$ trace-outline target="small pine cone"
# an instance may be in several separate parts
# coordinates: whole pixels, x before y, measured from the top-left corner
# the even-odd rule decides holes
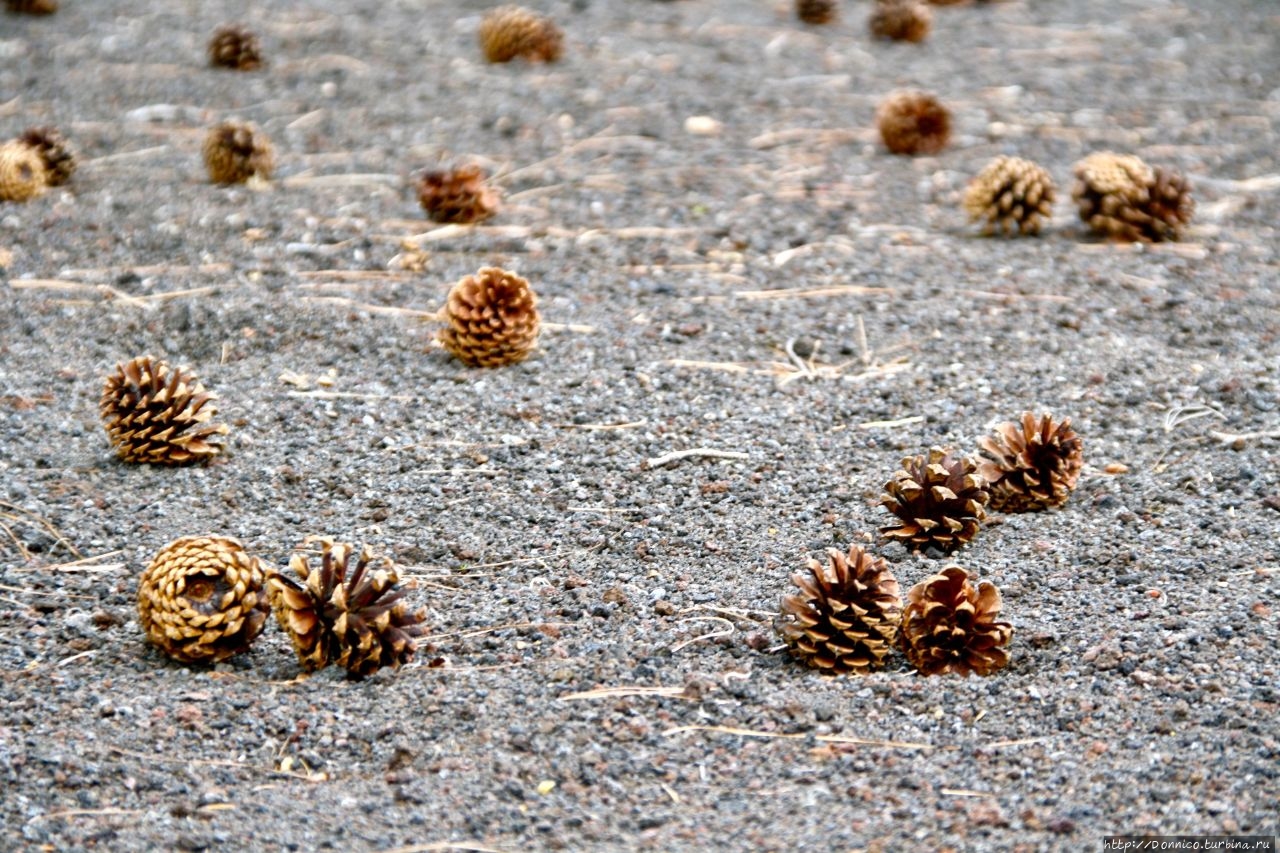
[[[901,468],[886,485],[880,503],[901,520],[880,530],[886,538],[900,541],[915,551],[933,546],[948,554],[973,539],[986,515],[984,507],[990,498],[984,481],[977,473],[975,462],[968,458],[955,456],[949,451],[933,446],[926,455],[903,458]]]
[[[1177,241],[1183,227],[1190,223],[1194,210],[1194,204],[1187,179],[1181,173],[1156,166],[1153,170],[1153,182],[1149,192],[1149,202],[1146,211],[1150,218],[1147,224],[1147,234],[1152,241]]]
[[[212,66],[244,71],[258,69],[263,63],[259,40],[253,32],[240,25],[225,25],[215,31],[208,45],[208,56]]]
[[[928,7],[917,0],[879,0],[869,17],[869,29],[874,38],[919,43],[927,37],[932,23],[932,14]]]
[[[237,540],[214,536],[191,536],[177,539],[160,550],[140,578],[138,590],[139,621],[149,640],[166,654],[180,661],[216,663],[247,649],[262,630],[270,609],[264,584],[266,575],[260,561],[246,552]]]
[[[6,0],[6,10],[12,13],[39,15],[54,14],[58,9],[58,0]]]
[[[43,160],[38,151],[18,140],[11,140],[0,145],[0,201],[24,202],[43,193],[48,185],[48,174]]]
[[[990,508],[1004,512],[1025,512],[1064,505],[1076,485],[1083,465],[1083,442],[1071,427],[1069,418],[1056,423],[1048,413],[1037,418],[1030,412],[1024,412],[1019,423],[1005,423],[996,427],[996,436],[979,439],[979,445],[987,457],[978,461],[978,474],[987,481],[991,496]]]
[[[19,138],[20,142],[37,151],[41,158],[46,170],[46,181],[49,186],[58,186],[67,183],[75,171],[78,164],[75,151],[59,130],[53,127],[34,127],[26,130]]]
[[[963,206],[972,221],[983,221],[983,232],[990,235],[999,232],[1010,235],[1015,233],[1038,234],[1042,221],[1050,219],[1056,194],[1054,182],[1048,172],[1032,161],[1014,157],[1000,156],[988,163],[969,184],[963,199]]]
[[[274,167],[273,149],[269,139],[252,124],[229,119],[212,128],[206,137],[203,147],[203,155],[211,182],[219,184],[234,184],[243,183],[255,177],[261,180],[269,180]]]
[[[794,655],[810,665],[834,674],[853,673],[863,674],[882,665],[895,643],[902,607],[899,584],[883,560],[874,557],[855,544],[847,554],[829,548],[827,566],[812,558],[807,559],[807,573],[794,573],[790,579],[800,592],[784,596],[781,605],[782,617],[779,630]]]
[[[917,584],[909,590],[899,633],[900,643],[910,663],[924,675],[953,673],[966,676],[972,673],[985,676],[1004,666],[1010,658],[1006,647],[1012,639],[1013,629],[1010,623],[997,621],[1002,603],[999,591],[993,584],[984,581],[975,586],[970,582],[968,573],[960,566],[951,566]]]
[[[413,658],[419,637],[425,633],[424,613],[409,611],[401,599],[405,591],[396,588],[399,578],[393,562],[385,556],[376,557],[366,545],[351,568],[352,546],[320,537],[321,551],[320,566],[313,566],[305,554],[295,553],[289,564],[296,577],[273,571],[268,580],[271,602],[281,628],[290,636],[301,665],[309,672],[334,664],[343,667],[354,677],[368,676],[384,666],[397,667]]]
[[[795,7],[797,18],[805,23],[815,25],[824,25],[832,22],[837,18],[838,8],[836,0],[796,0]]]
[[[882,140],[890,152],[896,154],[934,154],[945,148],[950,139],[951,117],[946,107],[932,94],[916,90],[903,90],[892,93],[883,100],[877,109],[876,120]]]
[[[183,368],[172,369],[167,363],[148,356],[142,356],[117,366],[115,372],[106,379],[100,405],[104,426],[117,453],[123,461],[176,465],[207,461],[224,448],[214,438],[229,432],[228,426],[209,423],[216,414],[215,395],[206,391],[195,375]]]
[[[496,214],[499,202],[497,190],[485,185],[485,174],[478,165],[467,165],[458,168],[427,172],[420,178],[417,187],[420,204],[434,222],[467,224],[479,222],[490,218]]]
[[[481,46],[487,61],[494,63],[505,63],[517,58],[522,58],[529,61],[556,62],[563,52],[563,33],[551,19],[523,7],[511,5],[494,8],[486,13],[481,22],[478,35]]]
[[[472,367],[500,367],[518,362],[527,357],[534,347],[540,328],[540,316],[536,306],[537,298],[527,280],[516,274],[494,267],[488,267],[465,277],[455,284],[448,295],[443,313],[448,326],[438,334],[442,345],[453,355]]]
[[[1076,179],[1072,192],[1081,220],[1099,235],[1126,242],[1176,240],[1182,228],[1190,221],[1194,207],[1187,180],[1180,173],[1162,168],[1153,169],[1138,157],[1099,151],[1079,161],[1074,168]]]

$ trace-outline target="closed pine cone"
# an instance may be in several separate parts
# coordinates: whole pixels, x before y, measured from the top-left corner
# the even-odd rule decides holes
[[[294,553],[289,565],[298,578],[274,571],[268,580],[272,606],[282,628],[290,637],[302,667],[311,672],[332,664],[345,668],[354,677],[368,676],[384,666],[397,667],[411,659],[417,649],[417,639],[425,633],[423,613],[409,611],[401,599],[405,591],[397,588],[398,574],[389,557],[376,557],[366,545],[351,567],[353,546],[318,537],[321,548],[320,565],[313,565],[304,553]]]
[[[426,172],[420,179],[417,187],[420,204],[432,220],[437,222],[467,224],[479,222],[494,216],[498,208],[498,192],[485,184],[485,174],[479,166],[473,164],[451,169]]]
[[[1004,666],[1010,658],[1006,647],[1012,639],[1013,629],[1010,623],[997,620],[1002,604],[999,589],[985,581],[973,586],[967,572],[959,566],[951,566],[917,584],[909,590],[899,633],[900,643],[910,663],[925,676],[952,673],[966,676],[972,673],[985,676]]]
[[[216,414],[215,395],[206,391],[195,375],[183,368],[172,369],[167,363],[146,355],[122,364],[105,381],[100,406],[105,428],[120,458],[125,461],[176,465],[206,461],[224,449],[214,438],[229,432],[228,426],[209,423]]]
[[[1083,442],[1071,427],[1070,418],[1055,423],[1049,413],[1038,417],[1025,411],[1019,424],[1011,422],[998,425],[995,436],[979,439],[979,445],[987,457],[979,461],[978,472],[989,483],[991,509],[1007,512],[1027,512],[1065,504],[1076,485],[1083,465]]]
[[[880,530],[889,539],[900,541],[915,551],[932,546],[948,554],[973,539],[986,515],[984,507],[989,499],[985,481],[978,475],[974,461],[934,446],[926,455],[903,458],[901,468],[886,485],[880,502],[900,520]]]
[[[6,9],[12,13],[17,13],[37,15],[54,14],[58,9],[58,0],[6,0]]]
[[[783,596],[779,630],[791,649],[792,654],[811,666],[836,674],[852,672],[862,674],[883,665],[895,642],[902,607],[899,584],[883,560],[874,557],[855,544],[847,554],[829,548],[827,565],[811,558],[807,559],[807,572],[792,574],[791,581],[801,591]]]
[[[46,190],[48,174],[43,160],[38,151],[18,140],[11,140],[0,145],[0,201],[24,202],[41,194]]]
[[[169,656],[180,661],[216,663],[247,649],[263,628],[270,608],[264,587],[265,573],[260,560],[248,554],[237,540],[215,536],[191,536],[174,540],[158,552],[139,580],[138,595],[139,621],[149,640]]]
[[[951,117],[947,108],[932,94],[916,90],[902,90],[890,94],[879,105],[876,116],[878,130],[887,149],[893,154],[934,154],[944,149],[950,140]]]
[[[239,70],[253,70],[261,67],[263,63],[259,40],[253,32],[240,25],[225,25],[216,30],[208,44],[208,55],[212,66]]]
[[[19,137],[19,141],[37,151],[45,167],[46,175],[46,183],[50,186],[58,186],[66,183],[74,173],[78,164],[75,151],[59,130],[53,127],[34,127],[28,129]]]
[[[802,21],[809,24],[820,25],[831,23],[837,16],[838,8],[836,0],[797,0],[795,5],[797,17]]]
[[[563,50],[563,34],[559,27],[550,19],[523,7],[512,5],[496,7],[484,15],[480,25],[478,37],[486,59],[492,63],[506,63],[518,57],[530,61],[555,62],[560,58]]]
[[[971,220],[983,222],[983,233],[1034,234],[1039,232],[1042,221],[1050,219],[1056,192],[1054,182],[1048,172],[1034,162],[1016,157],[1000,156],[988,163],[969,184],[963,199],[963,206]]]
[[[1081,220],[1097,234],[1124,242],[1176,240],[1183,226],[1189,223],[1194,207],[1186,179],[1179,173],[1169,170],[1152,168],[1138,157],[1098,151],[1075,164],[1076,181],[1072,192]]]
[[[878,0],[869,18],[869,28],[873,36],[881,39],[905,41],[916,43],[923,41],[928,35],[932,22],[932,14],[928,7],[917,0]]]
[[[1181,173],[1161,167],[1153,167],[1153,183],[1149,192],[1150,200],[1146,211],[1150,218],[1146,225],[1146,233],[1152,241],[1175,241],[1179,239],[1182,228],[1190,223],[1194,210],[1194,204],[1187,179]]]
[[[534,347],[540,328],[540,317],[536,304],[536,295],[525,278],[500,268],[488,267],[465,277],[455,284],[448,295],[443,313],[447,326],[438,334],[442,345],[453,355],[468,365],[480,367],[497,367],[516,363],[527,357]]]
[[[267,137],[253,125],[235,120],[228,120],[212,128],[207,135],[203,147],[203,155],[211,182],[219,184],[234,184],[243,183],[255,177],[261,180],[269,180],[274,167],[274,157],[272,145]]]

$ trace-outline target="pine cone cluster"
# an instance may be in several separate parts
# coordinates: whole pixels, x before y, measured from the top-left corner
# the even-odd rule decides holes
[[[1175,171],[1151,167],[1137,156],[1098,151],[1079,161],[1074,169],[1076,179],[1072,192],[1081,220],[1094,232],[1113,239],[1130,242],[1139,241],[1153,242],[1178,239],[1181,231],[1190,221],[1194,210],[1194,204],[1186,178]]]
[[[122,364],[105,381],[100,406],[105,428],[120,458],[127,462],[143,462],[174,465],[206,461],[223,449],[214,437],[228,433],[228,426],[209,423],[216,414],[215,396],[206,391],[195,375],[183,368],[172,369],[166,362],[145,355]]]
[[[497,367],[516,363],[527,357],[534,347],[540,328],[540,317],[536,304],[536,295],[527,280],[518,275],[496,267],[486,267],[456,283],[449,292],[443,312],[446,327],[439,334],[440,343],[453,355],[472,367]]]
[[[847,554],[829,548],[827,565],[809,557],[806,572],[793,574],[791,580],[800,591],[783,597],[779,630],[794,655],[810,665],[830,673],[865,673],[882,665],[894,646],[902,607],[899,584],[885,563],[855,544]]]
[[[951,118],[949,110],[932,94],[917,90],[902,90],[890,94],[879,105],[876,116],[878,130],[886,147],[891,153],[908,155],[923,154],[934,154],[944,149],[949,142],[951,129]]]
[[[18,140],[12,140],[0,144],[0,201],[23,202],[42,194],[48,185],[48,174],[43,160],[38,151]]]
[[[434,222],[466,224],[480,222],[496,215],[499,203],[498,192],[485,184],[486,175],[479,166],[472,164],[451,169],[430,171],[422,175],[417,186],[420,205]]]
[[[247,649],[263,628],[270,609],[264,588],[265,574],[260,560],[248,554],[237,540],[215,536],[187,536],[171,542],[157,553],[139,580],[138,603],[140,624],[150,641],[169,656],[183,662],[218,662]]]
[[[58,9],[58,0],[6,0],[6,8],[8,12],[24,14],[41,15],[54,14]]]
[[[1012,639],[1012,624],[998,620],[1002,603],[999,591],[993,584],[984,581],[974,586],[965,570],[958,566],[951,566],[917,584],[909,590],[899,633],[900,643],[910,663],[924,675],[953,673],[967,676],[972,673],[985,676],[1004,666],[1010,658],[1006,647]]]
[[[520,58],[530,61],[555,62],[560,58],[563,51],[563,34],[559,27],[550,19],[526,8],[513,5],[496,7],[484,15],[480,25],[478,35],[480,44],[487,61],[494,63],[504,63]]]
[[[797,18],[805,23],[815,25],[824,25],[832,22],[836,19],[838,12],[838,6],[836,0],[796,0],[795,7]]]
[[[1047,171],[1032,161],[1016,157],[1000,156],[988,163],[970,182],[963,199],[963,206],[971,220],[983,222],[983,233],[1026,234],[1037,234],[1043,222],[1051,218],[1056,189],[1052,178]]]
[[[901,541],[914,551],[934,546],[945,553],[950,553],[973,539],[986,516],[985,507],[989,499],[985,481],[978,475],[975,461],[934,446],[927,454],[904,458],[900,469],[886,485],[880,502],[900,520],[880,530],[887,539]]]
[[[998,425],[995,436],[979,439],[979,445],[986,458],[979,461],[978,472],[988,483],[991,509],[1007,512],[1024,512],[1059,506],[1065,503],[1076,486],[1083,464],[1083,442],[1071,427],[1069,417],[1055,423],[1050,414],[1037,417],[1030,412],[1024,412],[1019,423],[1010,422]]]
[[[353,546],[321,538],[320,565],[313,565],[305,554],[295,553],[289,564],[296,577],[273,571],[269,579],[271,603],[281,627],[290,636],[300,663],[309,672],[334,664],[343,667],[354,677],[368,676],[383,667],[397,667],[410,660],[416,651],[417,639],[425,633],[424,614],[409,611],[401,599],[404,591],[397,588],[399,576],[389,557],[376,557],[367,546],[361,550],[352,567]]]
[[[18,138],[19,142],[35,150],[41,158],[45,168],[45,179],[48,186],[59,186],[68,182],[77,168],[78,163],[75,150],[57,128],[47,126],[29,128]]]
[[[261,68],[263,62],[260,44],[257,36],[251,31],[243,26],[232,24],[222,26],[215,31],[208,45],[209,62],[212,66],[244,71]]]
[[[252,178],[267,180],[271,177],[274,166],[273,149],[269,139],[252,124],[229,119],[212,128],[207,135],[203,147],[203,156],[211,182],[219,184],[242,184]]]
[[[926,39],[932,24],[932,14],[928,7],[917,0],[878,0],[869,18],[868,25],[872,36],[879,39],[903,41],[918,43]]]

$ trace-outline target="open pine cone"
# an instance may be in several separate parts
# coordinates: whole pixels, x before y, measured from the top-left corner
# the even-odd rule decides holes
[[[256,35],[245,27],[233,24],[219,27],[212,36],[208,46],[208,56],[212,66],[244,71],[258,69],[263,65],[260,43]]]
[[[106,379],[100,405],[105,428],[120,458],[127,462],[144,462],[174,465],[206,461],[224,449],[214,438],[229,432],[228,426],[209,423],[216,414],[215,395],[206,391],[195,375],[183,368],[172,369],[166,362],[145,355],[122,364]]]
[[[320,565],[312,565],[304,553],[294,553],[289,565],[298,578],[274,571],[269,578],[270,598],[279,623],[291,639],[302,667],[311,672],[332,664],[344,667],[352,676],[365,677],[386,666],[397,667],[413,658],[418,638],[425,633],[423,613],[409,611],[401,600],[404,591],[396,588],[399,579],[395,566],[388,557],[376,557],[366,545],[351,567],[353,546],[318,537],[321,548]]]
[[[494,216],[497,211],[499,202],[497,191],[485,184],[485,174],[479,166],[473,164],[451,169],[430,171],[422,175],[417,186],[420,205],[434,222],[466,224],[479,222]]]
[[[447,325],[439,334],[440,341],[449,352],[468,365],[480,367],[500,367],[518,362],[526,358],[534,347],[540,328],[540,317],[536,304],[536,295],[527,280],[518,275],[496,267],[486,267],[456,283],[448,294],[443,314]]]
[[[916,43],[923,41],[928,35],[932,22],[932,14],[928,7],[917,0],[878,0],[869,18],[868,25],[872,36],[880,39],[906,41]]]
[[[807,561],[807,573],[794,573],[790,580],[801,591],[783,596],[779,629],[794,655],[809,665],[836,674],[852,672],[862,674],[882,665],[894,646],[902,607],[899,584],[883,560],[874,557],[855,544],[847,554],[829,548],[826,566],[811,557]]]
[[[505,63],[517,58],[522,58],[529,61],[555,62],[560,58],[563,50],[563,34],[559,27],[550,19],[526,8],[513,5],[508,5],[491,9],[483,18],[479,28],[478,37],[486,59],[492,63]]]
[[[0,201],[22,202],[43,194],[48,184],[48,174],[43,160],[38,151],[18,140],[11,140],[0,145]]]
[[[1152,168],[1138,157],[1107,152],[1097,152],[1082,159],[1073,167],[1076,179],[1072,192],[1081,220],[1095,233],[1123,242],[1176,240],[1182,228],[1191,221],[1194,205],[1186,179],[1175,171]]]
[[[904,458],[900,469],[886,485],[880,503],[900,519],[894,524],[880,528],[885,538],[900,541],[915,551],[932,546],[948,554],[973,539],[986,515],[984,507],[989,499],[985,481],[978,475],[974,461],[938,447],[934,447],[925,455]]]
[[[274,167],[273,149],[269,139],[252,124],[229,119],[212,128],[207,135],[203,147],[203,156],[211,182],[219,184],[234,184],[243,183],[255,177],[261,180],[269,180]]]
[[[908,155],[937,153],[945,148],[950,139],[951,119],[949,110],[932,94],[916,90],[900,90],[890,94],[879,105],[876,116],[878,130],[886,147],[891,153]]]
[[[924,675],[953,673],[967,676],[971,673],[985,676],[1004,666],[1010,658],[1006,647],[1012,639],[1013,627],[1007,622],[997,621],[1002,604],[999,591],[993,584],[984,581],[975,586],[970,582],[968,573],[960,566],[951,566],[917,584],[909,590],[899,633],[900,643],[910,663]]]
[[[963,199],[963,206],[971,220],[983,222],[983,233],[990,234],[1000,232],[1011,235],[1015,233],[1034,234],[1039,232],[1042,221],[1050,219],[1056,192],[1054,182],[1048,172],[1032,161],[1014,157],[1000,156],[991,161],[970,182]]]
[[[58,9],[58,0],[6,0],[5,4],[8,12],[37,15],[54,14]]]
[[[138,587],[139,622],[150,641],[169,656],[183,662],[218,662],[247,649],[262,629],[270,609],[264,585],[265,575],[261,562],[251,555],[234,539],[209,535],[182,537],[161,548],[142,575]]]
[[[989,483],[991,509],[1006,512],[1025,512],[1063,505],[1075,487],[1083,465],[1082,439],[1072,430],[1069,418],[1056,423],[1048,413],[1038,418],[1030,412],[1024,412],[1019,423],[1005,423],[997,426],[995,437],[984,437],[978,441],[987,458],[979,460],[978,473]]]
[[[34,127],[26,130],[17,140],[35,150],[40,156],[45,167],[46,183],[50,186],[58,186],[66,183],[71,177],[77,167],[77,159],[74,149],[55,127]]]
[[[838,9],[836,0],[796,0],[795,6],[797,18],[806,24],[821,25],[831,23],[837,17]]]

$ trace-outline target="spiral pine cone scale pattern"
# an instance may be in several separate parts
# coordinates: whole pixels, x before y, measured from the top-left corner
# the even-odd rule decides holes
[[[471,367],[500,367],[518,362],[526,358],[535,346],[541,323],[535,294],[525,278],[497,267],[486,267],[455,284],[448,295],[443,313],[447,325],[439,334],[440,343],[453,355]]]
[[[973,539],[986,516],[985,505],[990,501],[985,481],[978,475],[975,461],[935,446],[925,455],[904,458],[900,469],[886,485],[880,503],[899,518],[897,522],[881,528],[883,537],[899,541],[916,551],[931,546],[949,554]]]
[[[23,202],[42,194],[48,185],[48,173],[43,159],[38,151],[18,140],[11,141],[0,144],[0,201]]]
[[[181,367],[174,369],[164,362],[145,355],[122,364],[105,380],[100,406],[105,429],[120,458],[127,462],[177,465],[205,461],[222,451],[222,445],[214,439],[229,432],[228,426],[209,423],[216,414],[215,395],[207,391],[194,374]]]
[[[1074,167],[1075,181],[1071,192],[1081,220],[1098,235],[1126,242],[1176,240],[1193,216],[1194,204],[1187,180],[1180,173],[1162,168],[1153,168],[1136,156],[1105,151],[1092,154],[1079,161]]]
[[[1035,234],[1039,232],[1042,222],[1050,220],[1056,193],[1054,182],[1048,172],[1034,162],[1016,157],[1001,156],[988,163],[970,183],[963,198],[963,206],[971,220],[981,222],[985,234]]]
[[[479,42],[487,60],[492,63],[506,63],[518,58],[533,62],[556,62],[563,52],[563,33],[552,20],[523,7],[508,4],[491,10],[482,19],[478,34]]]
[[[910,663],[924,675],[953,674],[986,676],[1007,664],[1009,659],[1008,647],[1013,635],[1013,625],[998,619],[1002,604],[999,589],[985,580],[974,587],[965,569],[951,565],[939,573],[920,582],[909,590],[899,632],[900,644]]]
[[[995,437],[987,436],[978,441],[984,456],[978,463],[978,473],[989,483],[991,509],[1007,512],[1025,512],[1060,506],[1065,503],[1076,486],[1083,464],[1083,442],[1072,428],[1070,418],[1055,423],[1048,413],[1037,418],[1032,412],[1025,412],[1018,423],[1009,422],[997,426]]]

